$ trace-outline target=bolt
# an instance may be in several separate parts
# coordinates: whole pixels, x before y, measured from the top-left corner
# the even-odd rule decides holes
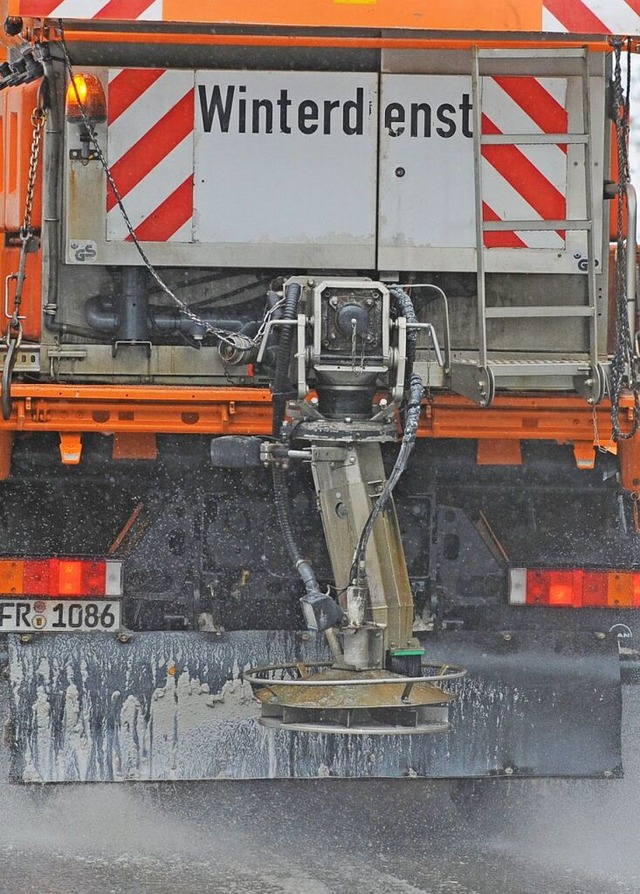
[[[613,771],[609,770],[605,770],[603,775],[604,775],[605,778],[612,778],[614,775]]]
[[[338,303],[338,299],[336,296],[332,296],[329,301],[330,306],[334,308],[337,307]]]
[[[352,418],[347,416],[347,417],[344,418],[344,422],[347,424],[353,423],[352,422]]]
[[[503,636],[503,640],[507,642],[511,641],[512,639],[512,634],[510,633],[504,633]]]
[[[349,463],[350,465],[354,465],[356,462],[356,458],[352,456],[352,457],[349,458]]]
[[[303,642],[308,642],[311,638],[309,633],[308,632],[304,632],[301,634],[301,638]]]
[[[319,402],[319,401],[318,397],[314,396],[310,398],[309,403],[310,405],[314,407],[318,406]]]
[[[606,638],[606,634],[603,631],[599,631],[595,633],[595,638],[599,640],[603,640]]]
[[[131,642],[133,638],[132,634],[129,632],[122,632],[117,635],[117,638],[120,643],[127,644]]]
[[[31,643],[33,638],[31,634],[24,633],[26,634],[20,634],[19,641],[23,644],[27,644]]]
[[[505,775],[509,776],[513,775],[515,771],[513,767],[511,766],[505,766],[504,771]]]
[[[388,400],[385,398],[381,398],[378,405],[381,409],[385,409],[388,405]]]

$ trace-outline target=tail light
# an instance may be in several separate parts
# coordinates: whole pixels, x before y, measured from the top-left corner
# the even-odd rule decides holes
[[[122,595],[122,562],[114,560],[96,560],[65,558],[32,559],[0,558],[0,596],[40,596],[54,598],[73,597],[118,597]]]
[[[515,605],[585,608],[640,608],[640,572],[620,570],[542,569],[511,568],[509,572],[509,603]]]

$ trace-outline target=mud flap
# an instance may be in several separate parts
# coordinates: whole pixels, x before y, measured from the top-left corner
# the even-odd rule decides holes
[[[248,631],[216,636],[198,633],[139,633],[127,645],[105,635],[42,635],[27,645],[9,636],[8,663],[12,779],[27,782],[161,780],[227,778],[399,777],[568,776],[620,775],[621,769],[621,693],[617,640],[587,634],[421,634],[429,659],[464,664],[470,675],[455,686],[458,696],[450,711],[450,732],[431,735],[352,736],[268,729],[258,724],[259,706],[240,673],[250,665],[327,659],[324,643],[300,632]]]

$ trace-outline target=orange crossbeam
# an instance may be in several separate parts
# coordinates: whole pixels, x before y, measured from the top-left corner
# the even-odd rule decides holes
[[[595,442],[597,436],[602,445],[608,444],[611,436],[610,402],[602,401],[595,409],[578,396],[497,396],[489,408],[482,408],[466,398],[450,394],[439,394],[426,406],[424,416],[421,420],[418,435],[423,437],[513,440],[549,440],[563,442]],[[633,400],[625,396],[621,403],[621,426],[630,429],[633,421]]]
[[[178,388],[159,386],[95,386],[25,385],[16,383],[12,387],[13,409],[11,419],[6,422],[0,420],[0,430],[78,432],[125,433],[259,434],[270,434],[272,425],[271,396],[267,388]]]
[[[271,394],[268,388],[191,388],[164,386],[41,385],[15,383],[12,388],[13,412],[9,421],[0,420],[0,431],[48,431],[121,433],[269,434],[271,430]],[[425,404],[419,427],[419,437],[514,440],[549,440],[567,443],[596,441],[596,432],[601,443],[608,443],[611,435],[610,404],[604,400],[595,410],[580,397],[567,395],[498,396],[489,408],[481,408],[466,398],[442,392]],[[623,428],[630,427],[633,419],[633,400],[625,395],[621,403],[621,421]]]

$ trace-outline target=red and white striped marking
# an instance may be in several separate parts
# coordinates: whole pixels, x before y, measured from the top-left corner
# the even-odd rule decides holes
[[[551,32],[599,34],[638,35],[640,31],[640,0],[543,0],[542,30]]]
[[[482,164],[483,220],[488,221],[529,220],[533,221],[567,219],[567,146],[519,144],[515,145],[485,145],[482,149]],[[487,77],[483,79],[482,134],[523,134],[568,133],[568,119],[566,104],[567,80],[559,78],[518,77]],[[565,248],[564,231],[531,231],[486,232],[483,239],[488,248]]]
[[[85,19],[138,20],[142,21],[147,20],[161,21],[163,17],[163,0],[24,0],[20,5],[20,14],[27,16],[72,18]]]
[[[108,117],[108,163],[137,237],[142,241],[163,242],[167,241],[192,242],[193,194],[194,85],[194,72],[141,69],[111,70],[109,78]],[[109,187],[107,197],[107,240],[131,240],[113,191]]]

